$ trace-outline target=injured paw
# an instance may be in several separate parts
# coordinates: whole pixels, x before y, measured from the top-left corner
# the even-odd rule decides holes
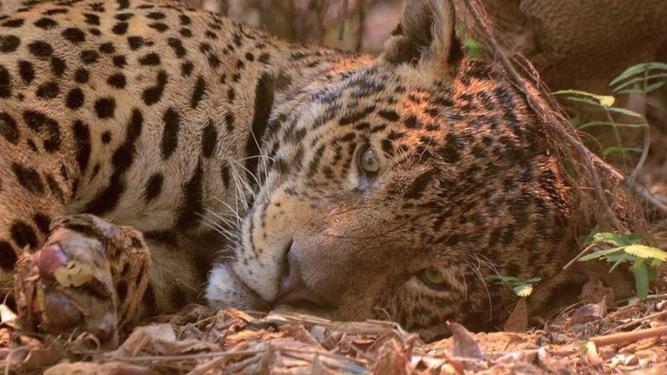
[[[92,215],[73,215],[56,218],[51,225],[51,233],[42,249],[33,254],[25,254],[18,263],[15,276],[15,285],[19,315],[29,329],[55,334],[68,334],[76,331],[94,334],[101,341],[116,341],[118,330],[122,324],[133,319],[148,283],[150,264],[149,253],[140,233],[132,228],[117,226]]]

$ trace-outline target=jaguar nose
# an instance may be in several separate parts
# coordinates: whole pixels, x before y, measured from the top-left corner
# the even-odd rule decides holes
[[[301,270],[301,265],[296,252],[292,250],[293,243],[290,243],[286,256],[283,269],[283,274],[280,281],[279,291],[273,306],[287,305],[299,308],[312,309],[319,309],[326,308],[331,306],[324,297],[308,287],[303,278]]]
[[[283,274],[281,278],[280,285],[280,290],[279,294],[282,296],[290,293],[304,286],[301,274],[299,269],[299,265],[294,252],[290,248],[287,252],[285,262]]]

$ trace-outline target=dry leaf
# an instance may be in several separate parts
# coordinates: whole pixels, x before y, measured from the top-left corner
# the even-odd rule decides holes
[[[392,375],[402,375],[407,374],[407,362],[406,355],[399,344],[394,340],[388,340],[380,350],[373,367],[373,374]]]
[[[593,304],[588,304],[579,308],[572,314],[571,321],[574,324],[583,324],[594,321],[602,319],[606,316],[607,312],[606,298],[602,298],[599,303]]]
[[[606,299],[606,306],[612,306],[615,302],[615,294],[613,288],[606,287],[602,281],[596,278],[592,278],[582,287],[582,291],[579,296],[579,300],[592,304],[597,303],[602,299]]]
[[[447,322],[448,327],[453,334],[453,347],[452,351],[455,357],[460,357],[483,359],[484,355],[482,350],[466,328],[459,324]]]
[[[600,357],[595,344],[590,341],[586,343],[586,347],[584,358],[587,363],[592,366],[594,366],[598,365],[602,363],[602,359]]]
[[[13,328],[19,330],[21,329],[20,320],[19,322],[18,317],[6,304],[0,304],[0,321],[1,323]]]
[[[13,348],[8,354],[6,359],[5,359],[8,369],[23,373],[45,368],[55,363],[63,358],[64,348],[54,345],[45,348],[41,343],[36,343],[29,345],[25,345],[17,348]]]
[[[524,298],[520,298],[515,307],[512,313],[505,323],[504,328],[504,332],[525,332],[528,327],[528,315],[526,299]]]
[[[108,354],[111,358],[119,359],[136,356],[142,352],[154,355],[174,355],[202,351],[208,351],[220,350],[219,346],[213,343],[207,341],[192,339],[182,340],[178,340],[172,325],[168,324],[155,324],[136,329],[126,341],[115,351]]]

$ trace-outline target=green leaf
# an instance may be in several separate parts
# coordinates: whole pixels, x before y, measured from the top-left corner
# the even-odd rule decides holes
[[[488,282],[489,281],[497,281],[500,283],[506,283],[514,285],[522,282],[522,280],[516,277],[510,276],[495,275],[491,275],[486,278]]]
[[[639,118],[643,118],[643,115],[637,112],[621,108],[614,107],[610,107],[606,109],[609,111],[624,114],[633,117]]]
[[[614,262],[614,263],[610,269],[609,272],[610,273],[620,264],[628,258],[633,257],[624,252],[617,256],[608,256],[607,259],[608,262]]]
[[[613,92],[617,92],[620,90],[633,84],[642,82],[659,78],[665,78],[667,77],[667,73],[662,73],[664,74],[655,74],[646,76],[642,76],[634,78],[623,83],[612,90]],[[645,92],[643,91],[645,90],[640,88],[641,92]]]
[[[593,240],[594,243],[607,244],[618,246],[624,246],[630,244],[625,236],[620,234],[608,232],[602,232],[594,235]]]
[[[583,103],[596,107],[603,109],[607,108],[603,106],[598,102],[594,100],[586,98],[568,97],[567,96],[567,100]]]
[[[616,152],[627,152],[629,151],[642,153],[642,149],[640,148],[633,148],[614,146],[612,146],[607,148],[603,151],[603,155],[606,156]]]
[[[643,63],[632,66],[627,69],[609,83],[609,86],[613,86],[619,82],[636,74],[643,73],[647,70],[667,70],[667,63],[653,62],[651,63]]]
[[[661,81],[663,82],[657,82],[647,86],[644,91],[647,94],[652,92],[662,87],[665,83],[665,81]]]
[[[615,248],[599,251],[594,252],[590,254],[588,254],[579,258],[579,261],[588,261],[593,259],[597,259],[603,257],[608,256],[611,254],[618,252],[620,253],[623,249],[623,247],[615,247]]]
[[[593,243],[594,240],[594,236],[600,233],[601,233],[601,229],[596,225],[591,231],[584,241],[583,245],[586,246],[587,246]]]
[[[645,64],[647,65],[649,70],[667,70],[667,63],[657,62],[652,62]]]
[[[632,271],[635,277],[636,291],[638,297],[643,300],[648,296],[649,284],[648,270],[645,264],[641,264],[641,265]]]
[[[619,82],[623,80],[639,73],[643,73],[646,69],[648,65],[649,64],[643,63],[642,63],[630,67],[623,72],[609,83],[609,86],[612,86]]]
[[[641,89],[634,88],[632,89],[625,89],[617,91],[616,94],[643,94],[645,90]]]
[[[641,114],[637,112],[625,109],[616,107],[608,107],[604,106],[593,100],[586,98],[582,98],[568,97],[567,99],[571,101],[584,103],[592,106],[597,107],[606,111],[624,114],[632,117],[643,118]]]
[[[659,276],[657,269],[651,266],[649,266],[648,268],[647,266],[647,271],[649,283],[653,282],[657,280]]]
[[[643,264],[645,259],[640,257],[636,257],[632,266],[631,267],[632,270],[635,270]]]
[[[577,90],[561,90],[553,93],[555,95],[567,95],[571,94],[584,96],[587,97],[592,98],[598,101],[601,106],[605,107],[609,107],[613,105],[616,99],[612,96],[600,95],[593,94],[588,92]]]
[[[658,259],[661,261],[667,260],[667,252],[657,248],[638,244],[635,244],[625,247],[624,252],[634,255],[641,258],[649,258]]]
[[[466,37],[464,40],[466,55],[471,58],[480,60],[483,59],[482,44],[476,40],[470,37]]]
[[[667,70],[667,63],[656,62],[652,62],[646,64],[649,70]]]
[[[641,234],[637,233],[631,233],[626,237],[630,244],[641,244],[642,238]]]

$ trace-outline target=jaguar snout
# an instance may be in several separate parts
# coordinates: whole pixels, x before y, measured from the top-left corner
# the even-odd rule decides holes
[[[285,306],[300,310],[313,311],[332,310],[335,306],[331,297],[319,291],[311,285],[306,282],[302,270],[306,266],[302,264],[303,260],[299,258],[298,250],[295,247],[295,242],[291,240],[286,249],[284,262],[280,279],[278,292],[273,303],[273,308],[279,308]]]

